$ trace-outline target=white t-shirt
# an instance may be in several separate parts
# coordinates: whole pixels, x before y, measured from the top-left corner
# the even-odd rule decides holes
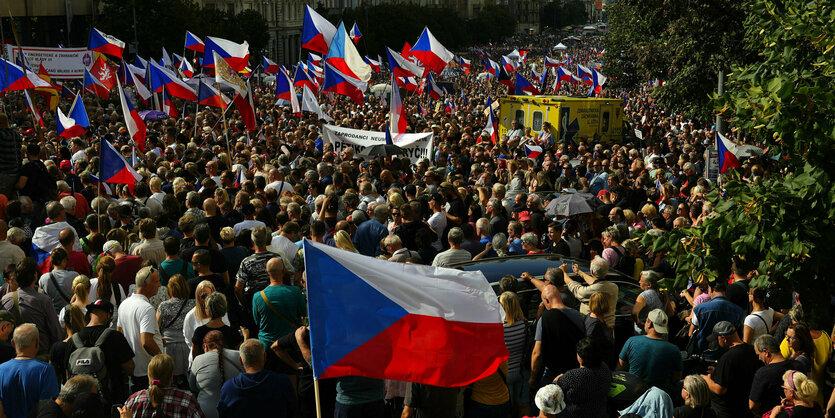
[[[233,228],[236,238],[244,229],[252,229],[259,226],[267,226],[264,222],[256,220],[245,220],[241,222],[234,225]]]
[[[87,304],[91,304],[97,300],[97,290],[99,283],[99,278],[92,278],[90,281],[91,285],[91,289],[88,295],[88,300]],[[118,321],[118,315],[119,307],[117,301],[116,294],[111,291],[110,303],[114,306],[114,310],[111,323],[111,328],[115,328]],[[119,302],[124,301],[127,297],[122,286],[118,284],[114,286],[120,294]]]
[[[266,190],[271,189],[275,189],[279,196],[280,197],[283,192],[288,191],[295,193],[295,190],[291,184],[285,181],[277,180],[266,185],[264,189]]]
[[[162,337],[156,317],[156,311],[150,303],[147,297],[139,294],[133,294],[132,296],[124,300],[120,306],[120,313],[117,326],[121,328],[125,337],[135,354],[134,361],[135,365],[134,376],[138,377],[147,376],[147,368],[152,356],[146,351],[141,342],[140,334],[145,333],[153,334],[154,341],[161,350],[163,346]]]
[[[767,334],[773,325],[774,311],[771,307],[766,310],[753,312],[746,317],[744,321],[744,325],[750,327],[754,332],[753,338],[756,338],[761,335]]]
[[[447,218],[445,212],[436,212],[428,219],[428,223],[432,229],[436,232],[437,236],[436,240],[432,244],[436,251],[441,251],[443,247],[441,242],[443,234],[447,224]]]

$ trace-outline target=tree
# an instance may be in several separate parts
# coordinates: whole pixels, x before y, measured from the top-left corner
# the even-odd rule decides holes
[[[774,285],[785,294],[794,290],[819,313],[819,307],[828,306],[833,284],[831,251],[835,246],[835,184],[832,177],[834,163],[831,157],[835,143],[835,94],[832,90],[835,73],[835,34],[831,22],[835,7],[831,2],[808,2],[797,0],[756,0],[750,6],[751,14],[745,22],[746,48],[760,51],[759,60],[737,68],[729,75],[728,92],[721,97],[714,95],[714,106],[737,127],[756,136],[766,143],[772,156],[779,160],[774,170],[781,169],[787,174],[747,182],[738,180],[738,175],[724,186],[724,197],[715,191],[707,197],[714,203],[716,215],[700,227],[674,230],[659,237],[644,235],[643,242],[657,251],[668,250],[668,258],[676,266],[677,276],[672,284],[680,289],[687,278],[704,279],[725,279],[729,271],[731,253],[757,262],[759,275],[752,283],[757,286]]]
[[[544,6],[541,16],[541,27],[550,27],[557,30],[569,25],[577,25],[585,23],[587,19],[585,8],[582,2],[575,0],[567,2],[550,2]]]
[[[686,111],[692,118],[705,119],[710,117],[709,94],[716,90],[718,70],[750,62],[753,55],[743,48],[744,31],[742,27],[750,1],[732,2],[721,0],[623,0],[609,5],[610,33],[603,39],[607,53],[603,71],[608,74],[620,74],[616,83],[624,87],[633,87],[641,82],[656,79],[664,79],[664,85],[655,91],[660,104],[677,111]]]
[[[506,6],[494,5],[486,5],[481,10],[476,17],[467,23],[472,39],[472,43],[484,43],[492,41],[499,41],[515,33],[516,21]]]

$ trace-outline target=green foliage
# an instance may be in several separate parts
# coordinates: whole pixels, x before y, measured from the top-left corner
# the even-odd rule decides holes
[[[569,25],[580,25],[586,23],[586,14],[585,7],[582,2],[574,0],[565,3],[557,2],[551,2],[546,4],[543,8],[541,16],[541,24],[543,27],[547,26],[557,30]]]
[[[641,82],[656,79],[664,79],[664,85],[654,90],[659,102],[664,106],[678,112],[684,111],[691,117],[704,120],[710,117],[709,94],[716,90],[718,69],[751,62],[751,54],[743,47],[744,32],[742,28],[750,1],[730,2],[723,0],[623,0],[609,5],[610,32],[604,39],[607,54],[603,70],[606,74],[618,74],[616,83],[624,87],[632,87]]]
[[[785,157],[778,160],[788,174],[749,182],[731,180],[726,184],[724,198],[714,191],[708,198],[715,204],[715,215],[700,227],[674,230],[659,237],[643,236],[643,242],[657,250],[669,250],[667,256],[677,269],[675,284],[681,288],[689,277],[708,280],[728,278],[731,255],[736,254],[758,263],[759,276],[753,281],[756,286],[775,285],[784,292],[797,290],[805,302],[818,307],[828,303],[833,286],[831,262],[835,239],[835,182],[832,177],[835,136],[835,94],[832,87],[835,64],[835,4],[823,2],[755,0],[750,6],[751,14],[745,23],[747,49],[760,51],[758,61],[734,68],[725,96],[715,98],[715,105],[733,125],[762,139],[775,153],[782,152]]]
[[[249,41],[251,55],[256,56],[266,47],[269,40],[267,21],[256,11],[248,10],[236,15],[215,9],[200,9],[191,0],[145,0],[139,1],[103,0],[102,19],[95,23],[99,29],[130,44],[134,42],[133,18],[135,9],[136,23],[136,35],[139,45],[139,54],[145,57],[159,57],[162,47],[166,47],[169,53],[183,53],[179,49],[184,43],[186,29],[202,37],[207,35],[221,37],[238,42]]]
[[[480,12],[478,16],[467,23],[468,31],[471,36],[471,43],[481,43],[501,41],[514,33],[516,26],[516,22],[506,6],[486,5]]]

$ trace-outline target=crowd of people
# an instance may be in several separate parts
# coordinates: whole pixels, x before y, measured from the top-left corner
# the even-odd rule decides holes
[[[59,138],[48,114],[46,128],[34,128],[22,96],[7,95],[0,119],[0,306],[0,417],[117,416],[149,417],[316,416],[305,289],[303,239],[390,261],[444,267],[486,258],[545,253],[563,255],[565,262],[539,278],[522,271],[501,281],[499,300],[505,312],[505,340],[510,357],[495,373],[462,389],[351,376],[319,380],[321,416],[348,417],[672,417],[822,417],[832,405],[835,365],[826,309],[803,309],[802,294],[790,301],[772,299],[766,289],[750,286],[758,263],[734,255],[733,278],[708,283],[695,281],[680,293],[661,287],[661,279],[676,275],[665,254],[642,247],[636,237],[700,224],[714,209],[706,194],[719,187],[706,171],[705,151],[714,145],[715,127],[657,106],[648,86],[628,91],[604,90],[603,95],[623,100],[625,120],[643,134],[630,142],[601,143],[596,136],[565,139],[556,131],[539,135],[517,122],[494,145],[484,133],[487,97],[497,100],[507,87],[478,77],[481,67],[474,58],[472,72],[452,77],[454,112],[419,95],[403,93],[410,131],[434,133],[433,159],[364,158],[349,147],[338,153],[322,137],[322,119],[277,105],[268,87],[255,89],[258,132],[246,133],[239,113],[230,109],[225,125],[216,109],[206,108],[182,117],[148,123],[146,150],[133,165],[143,179],[135,184],[98,184],[101,141],[110,141],[129,162],[134,151],[119,110],[85,96],[91,126],[84,137]],[[584,66],[604,60],[599,38],[569,42],[567,52],[550,51],[556,37],[537,34],[477,48],[495,58],[516,48],[530,50],[520,72],[541,64],[546,53]],[[389,107],[369,93],[361,106],[342,96],[319,96],[335,126],[383,131]],[[589,193],[592,212],[556,217],[546,209],[550,200],[565,192]],[[612,269],[633,277],[642,289],[630,311],[618,310],[622,291],[608,279]],[[744,180],[778,174],[771,161],[753,157],[740,168]],[[535,287],[541,296],[540,308],[531,311],[517,292],[523,285]],[[618,314],[635,324],[629,335],[614,335]],[[588,85],[563,83],[557,94],[586,94]],[[542,144],[544,153],[534,159],[525,158],[524,144]],[[618,392],[635,395],[618,405]]]

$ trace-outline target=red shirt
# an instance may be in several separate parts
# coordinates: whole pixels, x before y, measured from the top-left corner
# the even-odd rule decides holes
[[[73,193],[65,192],[60,194],[59,194],[57,199],[60,201],[60,199],[66,196],[73,196],[76,200],[76,207],[74,215],[76,219],[84,219],[90,211],[90,207],[85,197],[79,193]]]
[[[68,253],[69,257],[66,269],[71,270],[89,277],[91,273],[90,266],[86,254],[79,251],[70,250]],[[40,274],[47,274],[52,268],[51,256],[38,266]]]
[[[122,257],[115,259],[115,268],[112,277],[112,282],[120,284],[123,288],[127,295],[129,292],[130,285],[135,283],[135,278],[142,264],[143,260],[140,256],[130,255],[126,255]]]

